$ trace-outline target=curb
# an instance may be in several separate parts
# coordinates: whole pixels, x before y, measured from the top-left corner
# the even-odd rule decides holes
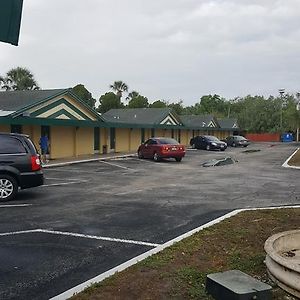
[[[93,284],[98,283],[111,276],[126,269],[131,266],[132,266],[148,257],[160,252],[166,248],[171,246],[175,243],[180,241],[202,230],[218,223],[224,220],[236,215],[241,212],[247,211],[262,210],[268,210],[290,208],[300,208],[300,205],[294,205],[292,206],[264,207],[258,208],[253,208],[237,209],[205,224],[175,238],[146,252],[131,259],[105,272],[70,289],[50,299],[51,300],[64,300],[69,298],[81,292]]]
[[[111,156],[95,158],[79,160],[75,161],[70,161],[58,163],[55,163],[47,165],[42,166],[43,169],[47,168],[58,167],[68,165],[83,163],[97,161],[112,159],[129,157],[133,157],[136,155],[134,154],[122,154],[124,155]]]
[[[298,152],[296,151],[300,151],[300,148],[297,148],[289,157],[282,165],[282,167],[296,169],[300,169],[300,167],[296,166],[292,166],[288,165],[289,160]]]

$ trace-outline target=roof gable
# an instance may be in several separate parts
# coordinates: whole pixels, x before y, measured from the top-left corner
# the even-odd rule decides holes
[[[213,115],[183,115],[185,116],[181,116],[181,118],[183,122],[184,125],[188,127],[203,128],[219,128],[220,126],[216,118],[215,119]]]
[[[0,92],[0,109],[8,110],[12,110],[11,116],[15,117],[22,116],[28,116],[37,118],[66,119],[79,120],[96,121],[102,120],[99,114],[80,99],[69,89],[61,89],[57,90],[49,90],[27,91],[4,92]]]

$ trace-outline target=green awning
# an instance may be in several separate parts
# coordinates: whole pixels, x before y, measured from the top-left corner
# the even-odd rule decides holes
[[[12,44],[18,46],[19,35],[21,20],[22,12],[23,0],[0,0],[0,41]]]

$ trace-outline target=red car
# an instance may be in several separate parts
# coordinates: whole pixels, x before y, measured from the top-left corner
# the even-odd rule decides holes
[[[185,155],[185,146],[178,143],[175,139],[169,138],[159,138],[153,137],[146,141],[146,142],[139,146],[138,151],[138,157],[141,158],[151,158],[155,161],[157,162],[164,158],[175,158],[176,162],[180,162]]]

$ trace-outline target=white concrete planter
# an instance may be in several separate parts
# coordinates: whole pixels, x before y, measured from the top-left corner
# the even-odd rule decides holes
[[[293,230],[276,234],[267,239],[264,247],[267,254],[265,262],[268,270],[269,275],[274,282],[283,289],[295,296],[300,298],[300,230]]]

